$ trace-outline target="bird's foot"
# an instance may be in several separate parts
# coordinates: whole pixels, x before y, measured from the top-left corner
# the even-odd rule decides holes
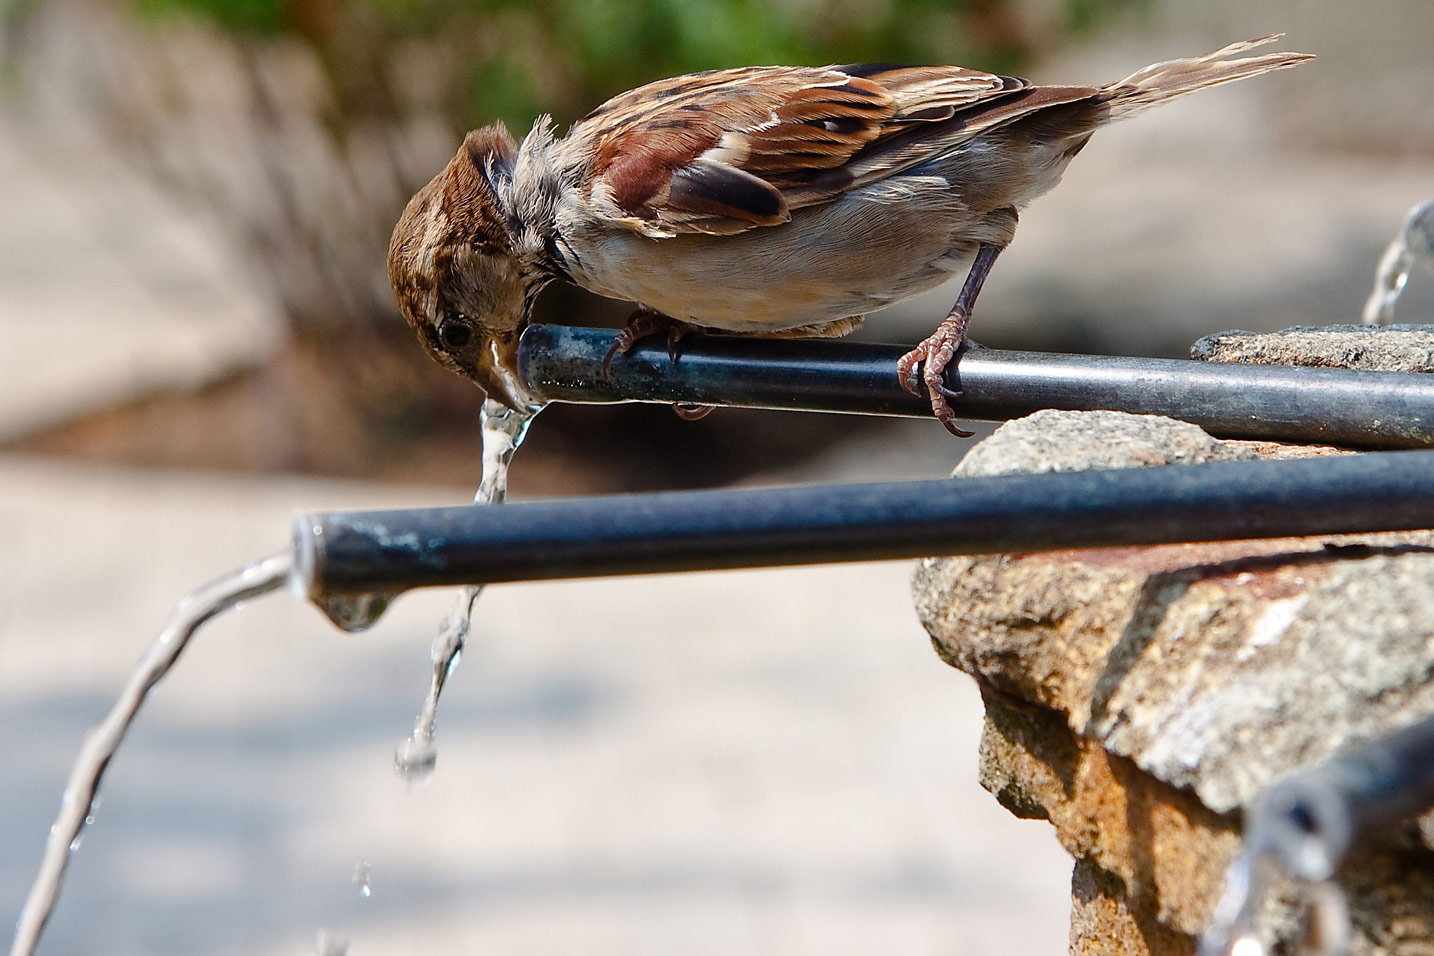
[[[686,421],[697,421],[707,416],[716,406],[692,403],[674,403],[671,408],[678,417]]]
[[[667,351],[670,360],[675,363],[679,357],[679,341],[694,328],[687,324],[651,310],[641,309],[632,314],[624,328],[619,331],[604,358],[603,365],[604,376],[609,376],[614,358],[629,351],[640,339],[665,331],[667,335]]]
[[[633,313],[625,327],[619,331],[604,358],[603,365],[603,376],[610,376],[612,363],[616,356],[628,352],[640,339],[665,331],[667,336],[667,349],[669,360],[676,364],[679,357],[679,341],[695,327],[648,309],[640,309]],[[674,403],[672,407],[675,414],[684,420],[695,421],[705,417],[715,406],[692,403]]]
[[[948,400],[960,397],[960,390],[948,387],[943,379],[945,371],[964,343],[967,316],[953,311],[932,334],[898,360],[897,370],[900,383],[903,389],[914,396],[928,398],[934,415],[949,432],[958,437],[970,437],[974,434],[959,427]]]

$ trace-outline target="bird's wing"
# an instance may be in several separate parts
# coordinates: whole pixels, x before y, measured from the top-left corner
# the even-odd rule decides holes
[[[657,239],[684,233],[729,234],[788,221],[792,209],[830,200],[846,191],[905,170],[969,140],[978,133],[1051,105],[1088,98],[1097,91],[1086,87],[1037,87],[1024,80],[955,67],[855,65],[823,68],[753,67],[694,74],[650,84],[610,100],[574,126],[565,141],[584,151],[584,200],[599,217]]]

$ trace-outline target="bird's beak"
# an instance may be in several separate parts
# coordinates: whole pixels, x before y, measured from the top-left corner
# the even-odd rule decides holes
[[[522,385],[517,368],[518,344],[524,325],[516,329],[492,335],[476,358],[473,378],[489,399],[498,401],[516,411],[534,408],[540,404],[526,392]]]

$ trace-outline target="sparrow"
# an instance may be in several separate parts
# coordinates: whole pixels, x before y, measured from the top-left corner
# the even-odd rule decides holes
[[[1300,64],[1312,56],[1286,52],[1239,56],[1281,37],[1280,33],[1228,46],[1205,56],[1161,62],[1104,87],[1046,85],[955,66],[765,66],[707,71],[654,82],[608,100],[557,138],[543,116],[519,144],[501,122],[470,132],[447,166],[411,199],[391,236],[388,270],[400,310],[432,357],[510,407],[530,405],[515,370],[516,345],[540,289],[557,278],[640,307],[613,345],[608,362],[644,335],[668,329],[670,353],[686,329],[788,338],[843,335],[860,325],[866,314],[929,290],[971,264],[955,304],[933,333],[899,360],[894,371],[905,390],[928,399],[935,417],[960,436],[943,373],[961,348],[982,282],[1015,234],[1019,209],[1056,185],[1067,165],[1099,127],[1201,89]]]

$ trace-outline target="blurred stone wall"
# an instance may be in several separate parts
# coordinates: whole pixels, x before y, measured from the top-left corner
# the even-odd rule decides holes
[[[1315,149],[1376,154],[1416,161],[1434,156],[1434,4],[1421,0],[1208,0],[1198,3],[1158,0],[1139,18],[1143,29],[1162,34],[1206,35],[1217,41],[1278,31],[1286,32],[1294,48],[1318,53],[1320,62],[1300,71],[1300,82],[1280,86],[1278,124],[1290,142]]]
[[[982,783],[1013,815],[1048,821],[1075,862],[1072,885],[1071,956],[1192,956],[1213,915],[1249,818],[1242,812],[1275,782],[1434,715],[1434,559],[1428,530],[1379,534],[1299,537],[923,559],[912,581],[917,610],[941,658],[976,678],[988,710],[981,748]],[[1044,411],[1004,425],[965,456],[954,475],[968,477],[1347,454],[1328,446],[1216,440],[1188,422],[1115,412]],[[1424,956],[1434,950],[1434,843],[1426,816],[1356,838],[1335,878],[1347,898],[1349,946],[1328,949],[1363,956]],[[1352,328],[1347,326],[1263,335],[1224,333],[1198,342],[1194,353],[1203,360],[1429,374],[1434,333],[1427,327]],[[1260,952],[1327,952],[1293,944],[1299,925],[1277,893],[1259,913]]]
[[[248,260],[256,281],[270,284],[287,319],[302,327],[334,328],[391,323],[394,312],[382,254],[403,202],[452,154],[457,133],[436,109],[432,88],[437,63],[416,40],[381,51],[381,69],[397,103],[393,110],[337,121],[333,89],[314,50],[297,39],[275,36],[257,38],[226,34],[207,22],[180,16],[138,21],[121,6],[80,0],[48,0],[13,22],[8,37],[12,71],[11,109],[24,115],[13,119],[61,136],[75,149],[93,150],[108,162],[134,165],[212,216],[232,238],[236,254]]]

